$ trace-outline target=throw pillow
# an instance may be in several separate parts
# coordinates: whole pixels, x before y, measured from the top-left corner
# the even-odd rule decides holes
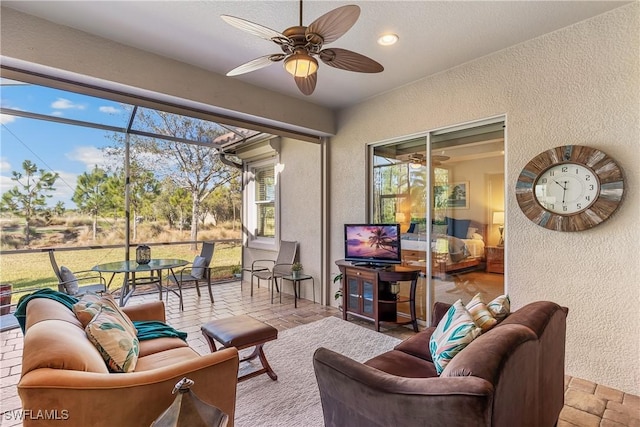
[[[204,273],[205,271],[204,267],[206,267],[206,260],[205,258],[200,256],[196,256],[192,264],[191,275],[193,277],[197,279],[201,279],[204,277]]]
[[[79,285],[76,277],[66,266],[60,266],[60,273],[65,291],[68,295],[76,295],[79,290]]]
[[[493,316],[497,321],[500,321],[507,317],[510,312],[510,300],[508,295],[502,295],[497,297],[486,305]]]
[[[120,319],[121,323],[126,326],[128,331],[135,336],[137,335],[137,330],[129,318],[120,308],[111,295],[108,294],[100,296],[93,294],[87,294],[80,299],[73,307],[73,310],[77,318],[85,328],[101,310],[107,312]]]
[[[473,319],[460,300],[457,300],[449,309],[445,315],[438,324],[430,339],[429,348],[437,374],[440,375],[446,366],[453,358],[458,353],[477,337],[481,334],[481,330],[475,323]]]
[[[483,301],[480,293],[478,293],[465,306],[469,313],[473,318],[477,326],[481,328],[483,333],[489,330],[498,323],[497,321],[487,307],[487,306]]]
[[[468,230],[471,220],[453,219],[455,218],[445,217],[445,221],[447,222],[447,231],[448,235],[456,237],[460,239],[464,239],[467,238],[467,234]]]
[[[139,352],[139,342],[136,336],[129,331],[126,325],[123,324],[120,317],[110,312],[103,306],[101,310],[89,323],[85,329],[87,336],[97,349],[107,364],[108,368],[113,372],[122,373],[131,372],[134,370],[137,363]]]
[[[467,231],[467,235],[466,238],[468,239],[472,239],[475,237],[472,235],[477,234],[478,229],[475,227],[469,227]]]
[[[447,234],[447,224],[433,224],[432,227],[432,234],[436,234],[445,235]]]

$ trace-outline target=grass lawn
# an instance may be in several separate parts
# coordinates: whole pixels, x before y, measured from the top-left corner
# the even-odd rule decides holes
[[[7,250],[0,258],[0,282],[12,284],[14,293],[17,289],[28,288],[50,287],[57,290],[57,281],[50,262],[48,252],[42,252],[26,254],[12,254]],[[124,260],[124,248],[83,250],[55,252],[55,256],[58,266],[65,266],[74,272],[91,269],[94,265]],[[231,270],[234,265],[241,264],[241,243],[216,242],[212,263],[214,280],[232,277]],[[151,246],[151,252],[152,258],[174,258],[186,260],[190,262],[199,254],[200,246],[197,251],[192,251],[189,244],[178,244],[169,246]],[[111,285],[111,289],[120,288],[124,275],[115,275]],[[130,259],[135,259],[135,245],[130,250]],[[14,295],[14,304],[21,295]],[[108,282],[111,276],[108,274],[104,276]]]

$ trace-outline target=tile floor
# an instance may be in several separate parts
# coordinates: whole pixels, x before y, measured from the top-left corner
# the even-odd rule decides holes
[[[284,294],[281,305],[277,300],[272,305],[266,286],[254,290],[254,297],[250,296],[249,285],[245,283],[242,288],[238,281],[214,285],[215,304],[211,305],[205,291],[199,300],[194,289],[186,289],[184,293],[185,312],[179,310],[177,297],[170,295],[167,307],[167,320],[172,326],[189,334],[187,341],[197,352],[204,353],[210,351],[199,330],[201,324],[208,320],[242,314],[248,314],[272,325],[280,331],[315,321],[328,316],[341,316],[337,309],[316,304],[308,300],[299,300],[295,309],[292,296]],[[640,427],[640,397],[629,394],[584,380],[567,376],[565,380],[565,405],[560,415],[558,427],[623,427]],[[0,369],[0,426],[17,426],[21,424],[13,415],[21,407],[16,387],[20,377],[23,337],[20,329],[0,333],[1,348]],[[382,332],[402,339],[413,334],[408,328],[400,327],[387,330],[383,328]],[[158,298],[156,293],[134,296],[128,304],[138,304]],[[373,328],[373,323],[365,321],[353,320],[364,327]]]

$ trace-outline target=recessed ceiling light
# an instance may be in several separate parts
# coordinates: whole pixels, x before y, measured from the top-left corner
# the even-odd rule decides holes
[[[379,45],[385,46],[389,46],[395,44],[398,40],[399,39],[398,35],[392,33],[388,33],[380,36],[377,41]]]

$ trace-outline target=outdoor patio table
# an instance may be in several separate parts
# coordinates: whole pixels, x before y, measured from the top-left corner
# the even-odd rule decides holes
[[[161,270],[167,270],[173,277],[177,284],[178,282],[173,269],[187,265],[188,261],[177,259],[153,259],[147,264],[139,264],[135,261],[121,261],[95,265],[91,270],[106,273],[112,273],[111,277],[108,283],[108,288],[117,273],[124,273],[124,277],[120,297],[120,306],[124,306],[128,300],[133,294],[138,284],[154,284],[158,287],[160,300],[162,300],[162,277]],[[141,273],[150,273],[149,277],[142,278],[140,282],[136,282],[136,274]],[[178,294],[175,290],[170,290],[180,297],[181,307],[182,309],[182,296]],[[170,292],[169,287],[166,292]],[[157,271],[157,277],[154,275]]]

